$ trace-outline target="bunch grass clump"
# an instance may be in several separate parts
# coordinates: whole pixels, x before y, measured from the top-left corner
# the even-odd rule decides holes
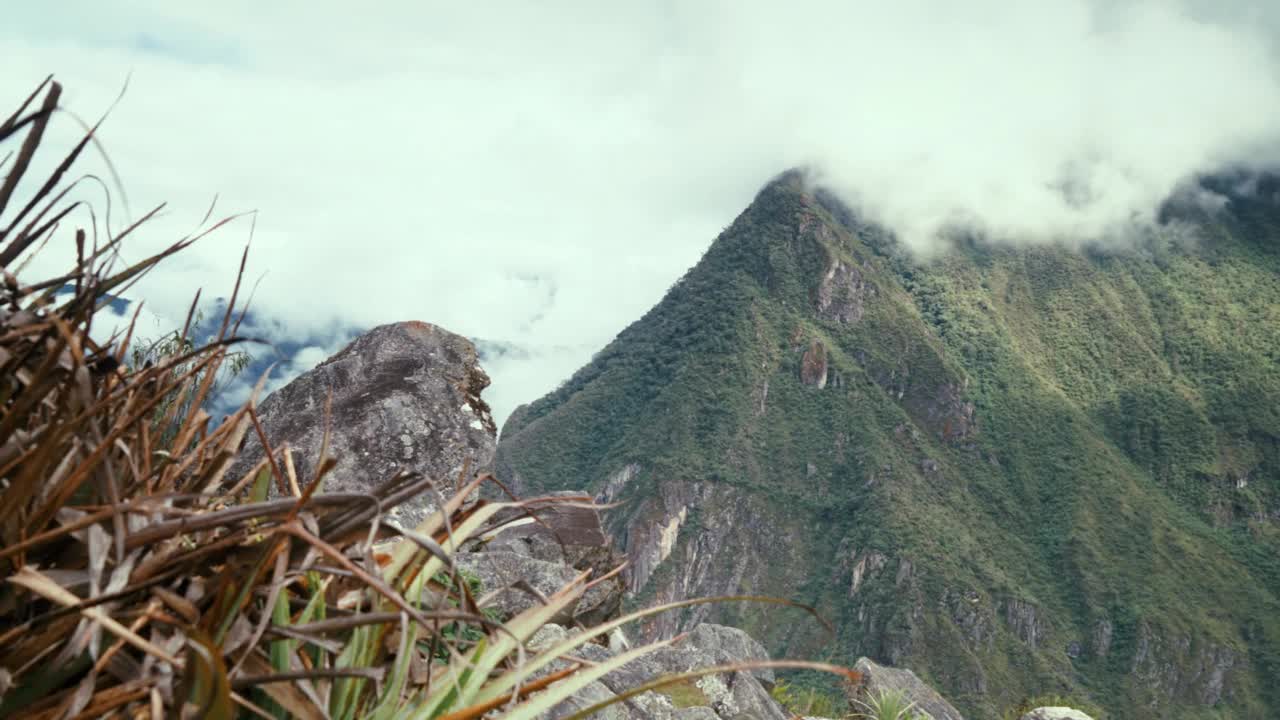
[[[867,720],[922,720],[927,716],[915,711],[916,703],[910,700],[902,690],[885,689],[870,694],[866,697],[853,701],[858,710],[852,717]]]
[[[421,473],[398,472],[367,494],[324,493],[323,478],[334,462],[322,448],[313,477],[297,477],[287,454],[269,446],[254,409],[266,377],[242,407],[216,425],[204,409],[220,372],[235,359],[239,278],[215,338],[199,347],[188,339],[199,294],[169,351],[140,360],[131,354],[134,324],[97,343],[93,319],[108,298],[124,293],[161,262],[233,219],[220,220],[132,265],[120,267],[118,247],[160,208],[114,233],[84,203],[68,201],[67,173],[98,130],[95,124],[22,203],[13,202],[58,107],[61,87],[48,78],[0,127],[0,267],[0,592],[0,718],[210,718],[399,719],[536,718],[609,671],[679,639],[637,647],[598,664],[575,659],[576,649],[639,617],[712,600],[698,599],[651,608],[590,628],[538,653],[525,648],[533,633],[570,608],[597,579],[585,572],[543,602],[503,622],[481,606],[474,583],[454,566],[458,547],[533,503],[469,501],[490,476],[462,474],[447,494]],[[90,222],[73,230],[75,255],[68,272],[28,282],[19,276],[30,257],[81,214]],[[610,702],[707,674],[768,666],[816,669],[851,675],[842,668],[799,660],[707,668],[658,678]],[[438,511],[411,531],[384,522],[390,508],[424,493],[436,493]],[[250,432],[268,449],[263,460],[240,477],[227,476],[240,445]]]

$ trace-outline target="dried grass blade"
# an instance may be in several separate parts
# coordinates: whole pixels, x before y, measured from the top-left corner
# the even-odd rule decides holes
[[[8,117],[4,123],[0,125],[0,141],[6,139],[17,127],[18,119],[22,114],[31,104],[41,91],[52,82],[53,74],[47,76],[37,87],[18,107],[10,117]]]
[[[250,687],[258,687],[295,718],[302,720],[328,720],[327,712],[293,683],[282,681],[304,678],[290,678],[274,672],[266,660],[257,654],[252,654],[246,659],[243,668],[253,676],[232,679],[232,687],[238,690]],[[318,675],[308,675],[307,680]]]
[[[94,137],[102,120],[94,125],[50,174],[42,186],[15,217],[6,230],[0,231],[0,238],[7,237],[38,204],[55,189],[63,176],[70,168],[83,150]],[[0,265],[9,265],[28,247],[38,239],[38,235],[28,235],[20,234],[11,240],[9,245],[0,256]],[[29,141],[34,138],[38,145],[39,139],[36,135],[37,127],[42,133],[46,122],[33,127],[32,134],[27,137]],[[59,85],[54,83],[51,94],[55,88],[60,91]]]
[[[24,566],[16,573],[8,578],[9,582],[16,584],[60,605],[71,607],[80,604],[81,598],[63,589],[46,576],[28,566]],[[114,634],[123,639],[136,648],[176,667],[182,666],[173,656],[123,626],[97,607],[88,607],[80,611],[84,617],[100,623]]]
[[[683,636],[653,643],[620,654],[608,660],[587,668],[583,668],[554,687],[525,701],[501,717],[505,720],[536,720],[574,693],[602,677],[643,656],[669,646],[683,637]],[[520,680],[527,678],[528,673],[524,667],[509,672]]]
[[[5,177],[3,185],[0,185],[0,214],[4,211],[18,183],[28,168],[36,150],[40,143],[52,112],[56,107],[62,91],[61,84],[52,81],[38,115],[32,122],[32,126],[21,148],[13,166]],[[0,267],[9,266],[16,255],[9,252],[10,248],[0,254]],[[5,237],[0,231],[0,242]],[[11,122],[6,122],[6,126],[10,126]]]

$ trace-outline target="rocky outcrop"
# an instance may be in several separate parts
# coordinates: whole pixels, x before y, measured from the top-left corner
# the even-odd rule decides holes
[[[669,557],[674,548],[695,497],[682,487],[679,491],[664,495],[661,503],[647,502],[624,525],[622,548],[629,566],[624,573],[628,591],[634,593],[644,588],[656,568]],[[616,501],[626,486],[638,475],[640,467],[631,463],[613,474],[595,499],[602,504],[608,504]]]
[[[458,566],[480,579],[484,594],[479,600],[482,607],[494,609],[505,619],[536,605],[569,583],[579,574],[579,570],[562,562],[545,561],[511,551],[497,550],[472,553],[460,553],[456,559]],[[588,623],[597,622],[616,613],[622,602],[622,589],[619,583],[607,582],[590,588],[575,605],[552,621],[561,623],[580,622]]]
[[[1171,633],[1142,621],[1137,628],[1136,646],[1131,665],[1131,675],[1140,680],[1152,699],[1169,697],[1178,698],[1186,702],[1212,706],[1218,704],[1230,691],[1233,675],[1246,669],[1247,657],[1241,652],[1225,645],[1179,633]]]
[[[767,560],[778,543],[798,541],[781,527],[785,509],[744,493],[740,489],[721,483],[691,482],[673,478],[658,478],[656,490],[639,501],[629,502],[606,513],[605,522],[629,564],[624,573],[629,592],[637,593],[646,602],[666,602],[694,597],[740,594],[744,587],[764,587],[772,575],[786,576],[789,582],[801,583],[804,578],[799,565],[782,566]],[[643,639],[669,638],[708,620],[716,610],[712,605],[700,605],[681,613],[665,613],[641,623],[639,633]],[[621,468],[611,476],[620,480],[611,484],[612,492],[603,492],[595,498],[602,503],[612,503],[645,470]],[[802,629],[816,633],[821,625],[807,622]],[[762,612],[762,618],[778,615]]]
[[[495,426],[480,392],[490,383],[469,340],[422,321],[382,325],[360,336],[337,354],[268,396],[257,409],[263,429],[274,450],[288,444],[300,486],[312,481],[325,430],[326,404],[330,401],[328,453],[337,463],[324,478],[324,491],[363,493],[400,470],[418,471],[437,481],[446,494],[466,466],[474,473],[490,464],[495,450]],[[389,520],[411,527],[424,518],[433,498],[425,496],[412,500],[393,511]],[[258,439],[251,432],[230,476],[235,477],[251,469],[265,454]]]
[[[1004,601],[1003,606],[1006,622],[1013,633],[1032,650],[1039,647],[1048,631],[1047,624],[1037,606],[1029,602],[1014,598],[1010,598]]]
[[[961,590],[945,588],[939,600],[939,609],[943,611],[961,634],[968,649],[977,653],[989,652],[993,650],[997,638],[996,619],[989,604],[984,601],[984,597],[972,588]],[[980,682],[973,689],[979,692],[986,691]]]
[[[1112,643],[1114,631],[1113,625],[1107,618],[1100,618],[1094,623],[1092,632],[1091,643],[1091,649],[1095,656],[1104,658],[1109,654]]]
[[[611,538],[604,531],[599,514],[587,499],[570,493],[555,493],[561,497],[546,503],[531,503],[521,515],[499,515],[494,522],[506,522],[500,529],[485,536],[456,557],[459,566],[479,577],[488,597],[480,604],[495,609],[504,617],[509,617],[533,606],[569,582],[582,571],[590,570],[593,578],[604,578],[624,562],[624,558],[613,550]],[[562,623],[575,622],[592,625],[615,615],[621,606],[625,588],[621,576],[614,575],[595,584],[565,615],[553,621]]]
[[[841,566],[848,574],[849,597],[854,597],[859,593],[865,580],[878,574],[887,565],[889,558],[881,552],[874,550],[859,551],[855,549],[849,550],[847,539],[841,546]]]
[[[815,308],[819,317],[845,325],[856,323],[862,318],[864,311],[864,300],[868,294],[874,294],[875,290],[866,284],[859,269],[840,260],[833,260],[824,274],[815,292]]]
[[[1094,720],[1090,716],[1078,710],[1067,707],[1054,706],[1052,707],[1042,707],[1034,709],[1022,715],[1018,720]]]
[[[560,491],[547,494],[545,502],[530,503],[524,513],[517,513],[507,516],[514,518],[492,536],[491,542],[511,542],[521,540],[533,545],[561,546],[565,548],[584,548],[607,547],[611,545],[611,540],[602,527],[599,515],[590,498],[571,491]],[[499,514],[498,519],[502,520],[507,518]]]
[[[862,674],[862,678],[854,696],[858,698],[876,697],[884,693],[901,693],[906,699],[914,704],[913,711],[927,715],[929,720],[963,720],[962,715],[934,689],[922,681],[911,670],[882,666],[866,658],[861,658],[855,665],[855,670]]]
[[[828,378],[828,357],[826,349],[822,342],[815,339],[809,345],[802,356],[800,366],[800,379],[802,383],[822,389],[826,386]]]
[[[924,407],[924,415],[929,426],[935,428],[938,435],[942,440],[955,441],[969,438],[977,433],[977,423],[974,416],[975,405],[964,397],[966,383],[943,383],[931,399]]]
[[[771,671],[759,670],[710,675],[681,682],[636,696],[612,706],[594,717],[622,720],[785,720],[790,716],[769,695],[774,680]],[[740,630],[719,625],[701,624],[676,644],[639,658],[607,675],[552,710],[548,717],[552,719],[564,717],[663,675],[743,661],[769,659],[763,647]],[[557,625],[549,625],[540,630],[529,643],[532,650],[544,649],[576,632]],[[578,653],[588,661],[601,662],[613,656],[616,652],[603,645],[587,644]]]

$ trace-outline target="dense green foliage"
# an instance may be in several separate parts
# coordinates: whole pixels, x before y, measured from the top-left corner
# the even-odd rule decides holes
[[[911,258],[887,236],[792,174],[771,183],[664,298],[555,392],[515,413],[503,430],[498,471],[535,489],[572,486],[595,490],[629,462],[642,469],[624,491],[619,530],[672,480],[735,490],[785,542],[730,535],[724,557],[756,554],[760,568],[737,589],[789,596],[818,606],[840,626],[832,656],[846,662],[861,654],[915,669],[976,717],[994,717],[1028,697],[1058,692],[1094,701],[1118,717],[1246,718],[1280,715],[1280,542],[1280,211],[1273,179],[1215,213],[1171,205],[1165,223],[1122,249],[991,245],[965,240],[936,258]],[[724,608],[715,617],[743,624],[779,653],[813,652],[820,637],[757,611]],[[677,550],[649,579],[647,592],[665,585],[724,507],[700,506],[681,527]],[[828,293],[839,304],[860,301],[860,311],[844,318],[820,310],[820,290],[838,265],[857,277]],[[803,358],[816,341],[828,362],[825,388],[800,382]],[[850,567],[868,561],[864,585],[851,590]]]

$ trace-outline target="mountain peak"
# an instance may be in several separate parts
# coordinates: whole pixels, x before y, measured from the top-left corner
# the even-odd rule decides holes
[[[770,608],[706,608],[646,625],[648,636],[670,636],[705,618],[743,625],[780,655],[825,652],[923,669],[970,712],[992,716],[1047,687],[1068,688],[1133,719],[1175,716],[1175,709],[1228,705],[1245,717],[1280,712],[1280,692],[1267,679],[1280,671],[1280,501],[1280,358],[1280,323],[1266,321],[1280,305],[1280,212],[1273,205],[1198,217],[1213,247],[1179,247],[1157,256],[1088,254],[1057,246],[960,247],[927,261],[907,262],[880,231],[794,170],[771,180],[666,296],[557,390],[511,416],[494,461],[500,477],[527,492],[575,488],[621,504],[607,522],[630,559],[627,582],[642,600],[743,593],[781,595],[815,606],[838,626],[836,640]]]

